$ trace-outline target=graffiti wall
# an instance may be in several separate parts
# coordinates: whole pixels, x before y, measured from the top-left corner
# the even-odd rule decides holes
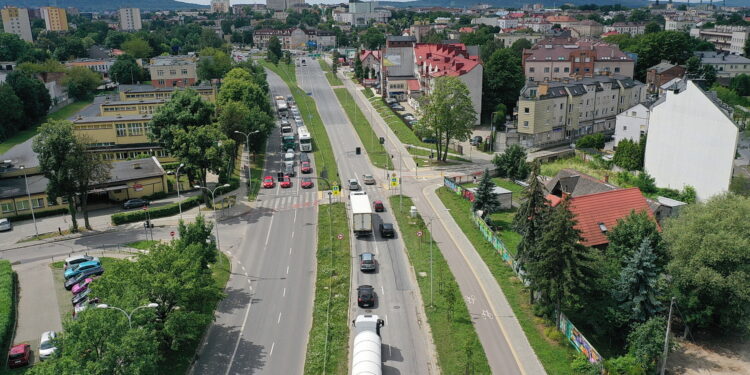
[[[603,359],[592,345],[587,340],[573,324],[573,323],[569,321],[565,315],[561,311],[559,322],[560,320],[559,330],[567,337],[569,341],[576,349],[587,357],[591,363],[601,363]]]

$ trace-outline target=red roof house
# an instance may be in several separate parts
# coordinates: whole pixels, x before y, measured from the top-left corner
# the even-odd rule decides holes
[[[612,230],[617,224],[618,219],[625,219],[632,211],[639,212],[645,211],[653,220],[654,216],[646,200],[638,188],[627,188],[569,198],[569,209],[575,216],[577,223],[576,228],[580,230],[582,238],[581,243],[586,246],[598,246],[608,244],[607,232]]]

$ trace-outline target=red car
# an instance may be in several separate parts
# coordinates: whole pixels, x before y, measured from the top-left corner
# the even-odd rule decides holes
[[[306,189],[314,187],[314,184],[311,178],[307,177],[302,179],[301,186],[304,189]]]
[[[30,344],[19,344],[12,347],[9,352],[8,361],[8,368],[16,368],[29,365],[30,355]]]
[[[263,187],[266,188],[272,188],[276,185],[272,176],[265,176],[263,180]]]
[[[373,207],[376,213],[377,212],[382,212],[385,210],[383,202],[379,200],[377,200],[373,202]]]
[[[301,172],[305,174],[311,173],[312,172],[312,168],[309,161],[303,161],[301,164]]]
[[[292,182],[289,176],[285,176],[281,179],[280,186],[282,188],[288,188],[292,187]]]

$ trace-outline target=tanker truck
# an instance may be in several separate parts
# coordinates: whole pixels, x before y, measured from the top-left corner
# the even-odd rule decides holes
[[[384,321],[376,315],[358,315],[352,322],[355,329],[355,335],[353,347],[352,368],[351,375],[382,375],[381,341],[380,332],[380,328],[384,326]]]

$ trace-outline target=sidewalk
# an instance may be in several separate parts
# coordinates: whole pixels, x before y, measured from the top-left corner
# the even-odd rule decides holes
[[[498,347],[488,346],[487,342],[500,339],[491,337],[498,327],[510,348],[510,354],[518,365],[522,374],[546,374],[544,369],[530,345],[505,296],[489,269],[435,193],[437,186],[433,184],[416,186],[419,192],[408,192],[417,197],[414,201],[417,208],[424,218],[431,219],[439,226],[432,231],[462,290],[477,290],[475,294],[465,296],[469,310],[480,311],[482,303],[488,304],[488,309],[481,312],[482,316],[495,317],[482,321],[477,321],[477,329],[491,363],[497,360],[492,354],[495,350],[502,352],[505,348],[505,344],[500,342]],[[480,327],[483,322],[486,328]]]

